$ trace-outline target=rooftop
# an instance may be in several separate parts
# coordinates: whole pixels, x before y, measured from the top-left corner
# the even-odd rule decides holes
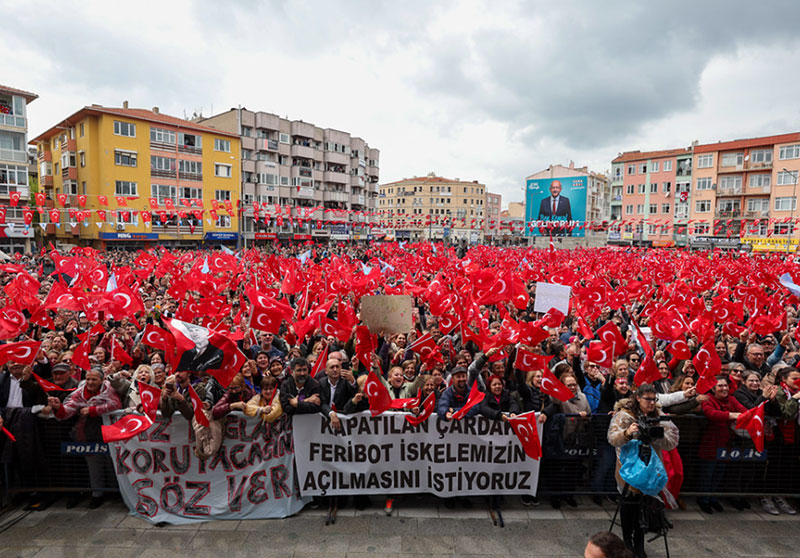
[[[772,145],[776,144],[794,142],[800,141],[800,133],[785,134],[752,138],[740,139],[722,142],[697,145],[694,150],[695,153],[707,153],[712,152]]]
[[[691,148],[679,148],[677,149],[672,149],[646,152],[636,151],[625,152],[621,154],[616,158],[612,160],[612,163],[620,163],[668,157],[689,153]]]
[[[28,103],[29,103],[38,98],[38,95],[24,90],[14,88],[0,84],[0,92],[14,95],[18,95],[24,97]]]

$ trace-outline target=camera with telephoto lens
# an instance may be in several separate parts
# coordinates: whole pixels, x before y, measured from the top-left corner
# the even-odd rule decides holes
[[[644,416],[639,418],[638,423],[638,439],[643,443],[641,444],[650,445],[654,441],[659,440],[664,438],[664,427],[659,424],[667,418],[657,417],[652,417]]]

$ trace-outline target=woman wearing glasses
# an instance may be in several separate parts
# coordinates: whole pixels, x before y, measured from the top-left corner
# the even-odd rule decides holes
[[[639,524],[639,507],[642,500],[642,494],[634,488],[623,489],[626,484],[619,475],[620,461],[619,463],[620,448],[632,440],[640,437],[639,422],[646,417],[653,418],[664,416],[657,403],[657,394],[652,384],[642,384],[633,397],[619,401],[615,407],[616,412],[610,424],[607,437],[610,444],[616,448],[617,455],[616,476],[619,491],[623,494],[623,501],[620,510],[620,519],[625,545],[635,553],[637,557],[644,557],[644,531]],[[649,462],[651,450],[669,451],[677,447],[679,438],[678,428],[671,421],[663,419],[660,423],[664,430],[663,438],[652,440],[651,446],[644,446],[640,454],[642,459]]]

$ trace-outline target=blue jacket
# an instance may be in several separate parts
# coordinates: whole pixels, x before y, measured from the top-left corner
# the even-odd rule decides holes
[[[467,401],[470,390],[470,385],[462,396],[457,394],[452,386],[449,386],[442,394],[438,402],[437,409],[437,413],[440,419],[447,420],[446,415],[450,408],[451,408],[455,411],[463,407]],[[480,405],[476,405],[467,412],[466,416],[472,416],[477,415],[480,409]]]

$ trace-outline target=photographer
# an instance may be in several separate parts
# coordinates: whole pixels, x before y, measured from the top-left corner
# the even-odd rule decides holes
[[[678,428],[670,421],[666,419],[657,404],[657,393],[652,384],[642,384],[633,397],[619,401],[614,408],[616,412],[610,424],[607,437],[610,444],[615,447],[617,456],[616,475],[619,490],[624,495],[620,511],[620,518],[625,544],[639,557],[644,556],[644,531],[638,521],[642,493],[631,487],[624,491],[625,483],[619,475],[620,461],[620,448],[635,438],[644,444],[639,456],[648,463],[652,449],[659,451],[668,451],[677,447],[679,436]]]

